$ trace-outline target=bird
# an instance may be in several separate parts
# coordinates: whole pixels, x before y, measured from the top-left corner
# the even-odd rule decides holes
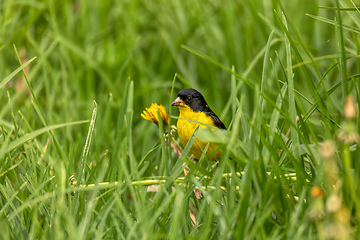
[[[224,124],[215,113],[211,110],[202,94],[198,91],[189,87],[188,89],[184,89],[179,92],[175,100],[171,104],[171,106],[177,106],[179,109],[179,117],[177,121],[177,129],[178,135],[183,146],[185,147],[192,136],[197,127],[200,129],[208,128],[210,126],[226,130],[226,128]],[[201,141],[198,139],[196,137],[190,149],[190,153],[196,161],[201,157],[204,150],[209,143],[209,146],[206,154],[211,154],[211,160],[218,161],[221,156],[221,150],[215,145],[211,143]]]

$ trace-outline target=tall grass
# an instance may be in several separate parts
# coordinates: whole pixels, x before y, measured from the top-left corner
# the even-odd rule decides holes
[[[0,5],[0,121],[0,239],[7,239],[304,239],[355,238],[359,235],[360,199],[359,178],[360,168],[359,135],[360,129],[359,112],[359,42],[360,12],[353,0],[301,1],[249,1],[245,0],[205,1],[18,1],[4,0]],[[229,131],[199,131],[196,137],[219,144],[223,152],[218,166],[204,155],[195,165],[188,154],[189,146],[185,146],[180,158],[166,144],[162,129],[140,117],[140,113],[152,103],[164,104],[171,116],[171,124],[176,125],[177,109],[171,109],[170,104],[179,90],[190,86],[202,92],[211,107],[224,122]],[[195,197],[194,189],[202,191],[203,199]],[[189,174],[184,177],[184,162],[188,165]]]

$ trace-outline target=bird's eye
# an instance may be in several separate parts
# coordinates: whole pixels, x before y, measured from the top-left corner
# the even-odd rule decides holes
[[[188,101],[191,101],[192,99],[191,95],[190,97],[189,95],[187,98]]]

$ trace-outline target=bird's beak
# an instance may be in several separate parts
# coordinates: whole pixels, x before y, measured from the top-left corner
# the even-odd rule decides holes
[[[184,104],[183,99],[182,101],[180,97],[177,97],[171,104],[171,106],[179,106]]]

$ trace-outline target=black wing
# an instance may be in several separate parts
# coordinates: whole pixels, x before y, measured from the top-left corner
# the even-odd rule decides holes
[[[211,112],[207,112],[206,114],[212,117],[212,118],[214,122],[215,126],[221,129],[226,129],[225,125],[224,124],[217,116],[214,112],[210,111]]]

